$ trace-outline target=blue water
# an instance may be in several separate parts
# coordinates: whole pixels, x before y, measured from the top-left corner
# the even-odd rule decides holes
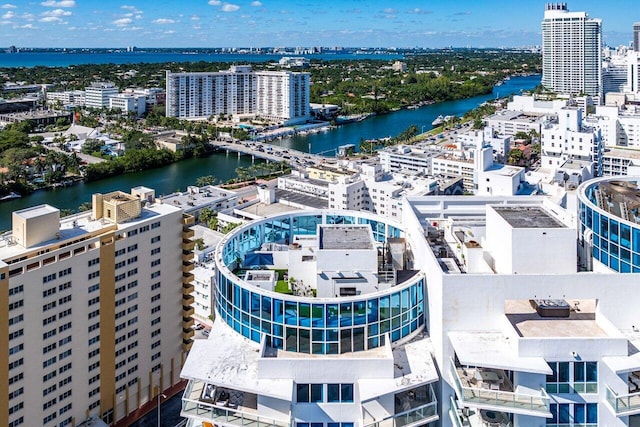
[[[200,62],[249,63],[277,61],[284,56],[293,56],[295,55],[267,54],[230,54],[200,53],[188,54],[177,52],[133,52],[91,53],[39,52],[20,52],[0,54],[0,67],[32,67],[36,66],[65,67],[72,65],[89,64],[107,64],[111,63],[118,64],[184,62]],[[324,53],[326,54],[301,55],[308,59],[331,60],[361,60],[365,59],[382,60],[390,60],[401,59],[402,55],[390,54],[366,54],[348,53],[334,54]]]
[[[518,94],[523,90],[529,90],[540,84],[541,75],[530,75],[532,76],[514,77],[506,81],[503,85],[495,87],[492,93],[461,100],[438,103],[411,110],[403,110],[389,114],[371,117],[363,121],[342,126],[329,132],[294,136],[275,142],[276,144],[304,151],[331,156],[335,155],[335,150],[339,145],[354,144],[358,147],[361,138],[370,139],[397,135],[412,125],[417,125],[421,131],[431,130],[433,120],[440,116],[455,115],[460,116],[466,112],[475,108],[487,100]]]

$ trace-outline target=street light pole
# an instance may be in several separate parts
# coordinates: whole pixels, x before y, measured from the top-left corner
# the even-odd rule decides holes
[[[160,388],[161,387],[157,386],[157,427],[161,427],[161,420],[160,422],[161,416],[161,398],[166,398],[167,396],[161,393],[160,392]]]

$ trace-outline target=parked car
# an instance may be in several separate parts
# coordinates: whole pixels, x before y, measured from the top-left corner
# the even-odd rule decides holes
[[[210,333],[210,330],[208,329],[204,329],[202,332],[203,336],[208,337]]]

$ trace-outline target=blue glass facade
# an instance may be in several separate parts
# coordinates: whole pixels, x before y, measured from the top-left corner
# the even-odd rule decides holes
[[[620,218],[615,213],[607,212],[597,206],[596,191],[604,180],[595,180],[583,185],[579,201],[580,236],[584,236],[587,230],[592,230],[592,251],[593,259],[597,260],[614,271],[624,273],[640,273],[640,225]],[[618,176],[616,180],[621,180]]]
[[[226,269],[218,267],[215,301],[218,316],[237,332],[258,343],[265,334],[268,345],[289,351],[313,354],[338,354],[375,348],[383,345],[386,334],[394,342],[411,335],[424,325],[424,292],[425,284],[423,275],[413,276],[410,280],[384,291],[359,296],[327,299],[300,297],[272,292],[249,285]],[[231,233],[218,249],[223,265],[229,265],[261,246],[263,242],[289,242],[290,236],[300,234],[307,235],[316,234],[317,224],[367,224],[371,226],[375,240],[382,243],[389,237],[403,237],[403,232],[400,227],[391,225],[372,216],[357,212],[350,215],[305,212],[300,214],[274,217],[250,224]]]

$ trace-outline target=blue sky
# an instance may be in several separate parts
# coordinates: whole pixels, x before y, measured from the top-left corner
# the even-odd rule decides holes
[[[512,47],[540,45],[540,26],[545,2],[526,0],[459,0],[455,1],[431,0],[326,0],[322,1],[294,0],[130,0],[121,2],[117,0],[0,0],[0,46],[51,47],[122,47],[132,45],[140,47],[251,47],[268,46],[443,47]],[[629,43],[633,21],[640,21],[640,11],[635,0],[580,0],[569,2],[570,10],[588,12],[590,16],[603,19],[604,42],[612,46]]]

